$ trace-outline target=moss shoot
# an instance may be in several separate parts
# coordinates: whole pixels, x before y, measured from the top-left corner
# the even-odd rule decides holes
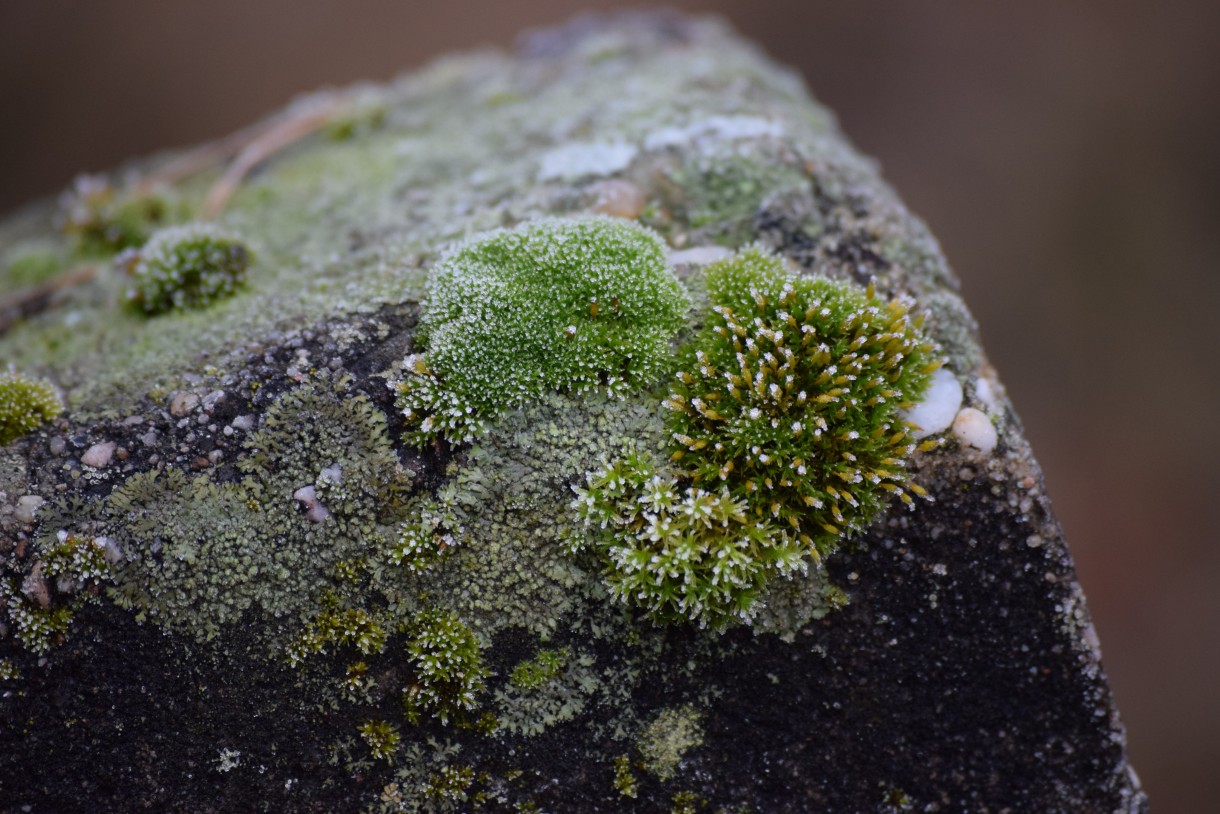
[[[8,444],[58,416],[63,410],[63,403],[49,381],[28,377],[11,369],[0,374],[0,446]]]
[[[207,224],[191,224],[158,231],[140,251],[131,256],[127,265],[130,275],[130,283],[124,298],[130,306],[148,315],[202,308],[215,301],[232,295],[244,284],[251,256],[246,246],[235,237]]]

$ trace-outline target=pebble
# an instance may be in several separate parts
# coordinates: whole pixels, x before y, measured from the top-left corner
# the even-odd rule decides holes
[[[92,446],[81,456],[81,463],[86,466],[98,469],[105,468],[110,462],[117,445],[113,442],[102,442]]]
[[[49,450],[51,454],[57,456],[62,454],[66,448],[66,440],[62,437],[54,437],[49,443]]]
[[[963,401],[963,390],[955,375],[946,368],[942,367],[933,373],[924,399],[905,412],[903,417],[918,428],[911,433],[913,438],[919,439],[942,432],[952,425]]]
[[[986,411],[995,414],[998,410],[998,401],[993,387],[988,379],[982,377],[978,377],[975,382],[975,393],[976,397],[983,405]]]
[[[246,432],[253,428],[255,421],[255,417],[252,415],[244,415],[236,417],[231,423],[231,426],[235,429],[241,431]]]
[[[670,253],[670,262],[674,265],[684,264],[693,265],[707,265],[733,256],[733,251],[725,247],[719,246],[698,246]]]
[[[998,437],[996,429],[986,414],[979,410],[968,406],[959,411],[953,421],[952,428],[952,435],[964,446],[984,454],[990,454],[997,445]]]
[[[40,559],[34,565],[31,571],[22,582],[21,591],[26,598],[38,604],[41,608],[46,609],[50,607],[50,594],[48,585],[43,573],[43,563]]]
[[[188,391],[180,391],[172,394],[169,405],[169,410],[172,415],[176,417],[182,417],[186,415],[196,407],[200,402],[200,397],[195,393]]]
[[[636,219],[645,207],[645,193],[634,183],[621,179],[608,179],[591,185],[587,191],[593,196],[591,211],[619,218]]]
[[[330,514],[326,507],[317,500],[315,487],[311,485],[300,488],[293,493],[293,498],[302,504],[306,509],[306,518],[314,523],[320,523],[329,518]]]
[[[22,524],[29,524],[35,519],[36,511],[46,502],[42,497],[35,495],[28,495],[20,497],[17,501],[16,508],[14,514],[15,519]]]

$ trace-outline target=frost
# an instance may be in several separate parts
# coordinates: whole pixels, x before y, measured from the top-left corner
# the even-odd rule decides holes
[[[622,171],[630,165],[638,150],[634,145],[624,142],[590,142],[567,144],[552,149],[542,156],[538,177],[539,181],[572,181],[587,177],[602,177]]]

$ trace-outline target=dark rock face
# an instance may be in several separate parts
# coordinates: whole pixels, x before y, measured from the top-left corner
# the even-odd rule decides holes
[[[62,420],[0,450],[0,721],[0,812],[155,811],[396,812],[1146,812],[1147,802],[1131,769],[1082,594],[1037,468],[934,241],[793,79],[712,22],[647,15],[576,24],[527,38],[517,57],[460,59],[363,95],[338,144],[317,137],[269,160],[261,179],[235,198],[224,223],[258,244],[251,290],[206,318],[114,316],[121,281],[102,273],[67,297],[100,347],[45,342],[63,314],[38,313],[0,337],[0,351],[78,394]],[[814,570],[768,595],[768,621],[721,631],[652,622],[608,599],[597,562],[565,549],[571,488],[625,440],[657,437],[656,393],[582,401],[563,396],[509,413],[477,444],[410,448],[384,375],[413,350],[425,271],[454,237],[526,219],[596,210],[592,186],[605,176],[627,183],[646,205],[632,212],[678,249],[762,243],[805,273],[864,283],[917,302],[957,384],[948,415],[980,417],[991,433],[939,426],[944,444],[911,460],[912,478],[932,495],[909,512],[897,506]],[[73,609],[68,630],[34,641],[23,584],[61,533],[117,544],[124,555],[106,579],[53,586],[50,604]],[[470,678],[473,702],[419,711],[410,700],[432,677],[418,654],[434,610],[476,641],[482,674],[436,678],[435,688]],[[402,530],[436,514],[445,536],[436,563],[406,574],[389,555]],[[33,213],[0,228],[1,257],[52,244],[57,257],[75,251]],[[675,254],[676,269],[700,312],[699,258]],[[81,464],[83,450],[114,440],[117,457],[99,472]],[[175,192],[186,210],[204,200],[205,182],[186,178]],[[308,634],[333,637],[298,663],[285,656]],[[321,522],[291,498],[304,487],[329,509]],[[32,520],[16,510],[25,495],[46,497]],[[356,644],[359,626],[384,632],[382,646]],[[385,723],[401,741],[378,741],[369,723]],[[160,329],[163,348],[140,337]]]

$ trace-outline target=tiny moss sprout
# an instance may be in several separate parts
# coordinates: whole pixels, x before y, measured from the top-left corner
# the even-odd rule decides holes
[[[477,707],[476,697],[483,691],[488,673],[479,644],[473,632],[454,613],[435,609],[422,611],[415,621],[407,647],[408,658],[415,673],[415,680],[404,693],[403,702],[408,720],[417,724],[425,712],[433,715],[445,724],[457,716],[474,711]]]
[[[533,658],[519,663],[510,674],[510,681],[513,686],[527,690],[536,689],[557,678],[567,666],[572,654],[567,647],[560,650],[541,649]]]
[[[220,299],[233,295],[245,282],[251,255],[248,249],[239,239],[210,224],[188,224],[158,231],[139,252],[125,254],[121,259],[129,274],[129,285],[124,298],[130,306],[147,315],[202,308]]]
[[[551,391],[619,393],[654,380],[665,368],[671,338],[682,325],[689,305],[685,293],[667,265],[664,245],[655,233],[636,224],[607,217],[545,219],[481,235],[451,250],[431,272],[429,298],[420,331],[424,352],[410,355],[403,364],[403,376],[392,383],[408,425],[407,441],[422,446],[440,434],[455,442],[471,441],[486,430],[487,422],[510,408],[525,404]]]
[[[55,388],[46,380],[28,377],[11,368],[6,372],[0,374],[0,446],[6,445],[57,417],[65,408]]]
[[[617,792],[622,796],[633,799],[637,798],[639,793],[638,782],[632,769],[631,762],[628,755],[620,755],[615,758],[614,765],[614,786]]]
[[[401,736],[396,727],[384,721],[366,721],[357,728],[361,737],[368,746],[375,759],[391,760],[401,741]]]
[[[613,594],[663,619],[682,617],[719,626],[735,616],[748,621],[756,611],[756,597],[770,577],[802,571],[838,546],[843,537],[870,525],[892,496],[909,505],[925,491],[907,479],[904,463],[917,447],[899,413],[919,399],[939,362],[905,301],[882,302],[871,288],[788,273],[779,258],[753,246],[707,269],[707,285],[714,312],[693,346],[665,404],[672,441],[670,465],[664,468],[643,454],[633,454],[589,473],[574,505],[596,532],[597,546],[608,563],[607,580]]]

